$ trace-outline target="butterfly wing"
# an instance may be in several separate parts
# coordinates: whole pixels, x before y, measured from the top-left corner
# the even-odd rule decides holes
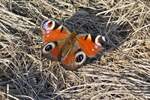
[[[91,34],[79,34],[81,35],[77,35],[76,38],[76,43],[75,41],[74,46],[73,48],[66,57],[65,56],[61,62],[65,65],[69,65],[69,67],[74,66],[74,68],[78,68],[76,67],[79,66],[85,63],[87,58],[90,58],[95,57],[95,56],[103,51],[103,48],[101,44],[101,41],[105,41],[105,38],[104,37],[100,35],[96,36],[92,36]]]
[[[42,38],[44,43],[47,43],[53,41],[57,41],[65,39],[69,36],[69,33],[66,27],[63,26],[60,22],[52,20],[47,20],[43,22],[41,26],[42,34]]]
[[[103,48],[101,44],[101,39],[104,37],[100,35],[96,36],[89,34],[86,35],[79,35],[77,38],[77,39],[79,46],[85,54],[89,57],[93,57],[97,55],[98,53],[102,52]]]
[[[44,45],[43,50],[42,50],[44,54],[45,55],[49,57],[53,60],[59,60],[62,52],[62,48],[64,48],[64,46],[66,39],[70,36],[70,32],[68,31],[66,27],[64,27],[61,23],[50,19],[51,20],[47,20],[42,23],[41,27],[42,33],[42,37]]]

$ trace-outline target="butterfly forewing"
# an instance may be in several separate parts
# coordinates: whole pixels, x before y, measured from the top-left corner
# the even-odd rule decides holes
[[[92,34],[87,34],[89,35],[79,35],[77,38],[78,43],[80,47],[85,53],[88,57],[93,57],[97,55],[98,53],[102,51],[102,46],[100,45],[98,45],[94,42],[96,41],[92,41],[95,40],[91,38],[94,38],[90,35]]]

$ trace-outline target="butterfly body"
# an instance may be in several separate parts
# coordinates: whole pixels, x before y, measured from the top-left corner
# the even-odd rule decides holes
[[[75,32],[71,32],[62,24],[56,21],[49,19],[51,20],[44,21],[41,26],[42,31],[42,35],[44,44],[43,51],[44,54],[49,55],[52,60],[57,60],[61,62],[65,67],[66,69],[73,70],[77,69],[79,66],[85,63],[87,58],[91,58],[102,52],[103,48],[100,42],[100,39],[102,39],[102,36],[98,35],[99,36],[95,36],[90,34],[78,34]]]

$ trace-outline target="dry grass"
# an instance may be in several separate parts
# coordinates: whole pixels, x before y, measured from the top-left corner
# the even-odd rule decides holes
[[[150,100],[150,2],[145,0],[0,0],[0,99],[3,100],[7,99],[14,100],[44,100],[55,99],[59,100],[66,99],[79,100],[77,99],[86,100],[101,100]],[[94,10],[98,10],[99,8],[106,9],[103,11],[95,13],[96,16],[107,16],[108,18],[107,22],[105,22],[106,27],[110,23],[114,22],[120,25],[127,22],[132,30],[126,37],[123,43],[119,44],[115,50],[104,53],[101,60],[94,63],[83,66],[76,71],[70,71],[66,70],[56,62],[52,62],[41,55],[41,49],[36,47],[37,43],[39,46],[41,43],[40,31],[39,28],[41,21],[50,17],[61,19],[67,19],[71,17],[78,9],[78,7],[87,7]],[[118,36],[114,33],[109,32],[108,36],[111,41],[112,36]],[[116,19],[112,21],[113,18],[117,18]]]

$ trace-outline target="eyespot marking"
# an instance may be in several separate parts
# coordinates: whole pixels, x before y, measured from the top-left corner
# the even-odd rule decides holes
[[[82,51],[80,51],[76,53],[75,56],[75,63],[76,65],[80,65],[84,63],[86,60],[86,54]]]
[[[101,46],[101,42],[106,42],[106,40],[104,36],[98,35],[95,39],[95,43],[100,46]]]
[[[51,20],[47,20],[43,22],[41,26],[42,30],[49,31],[53,30],[55,26],[55,21]]]
[[[52,42],[51,42],[47,44],[43,47],[42,52],[45,54],[50,53],[51,50],[56,47],[56,44]]]

